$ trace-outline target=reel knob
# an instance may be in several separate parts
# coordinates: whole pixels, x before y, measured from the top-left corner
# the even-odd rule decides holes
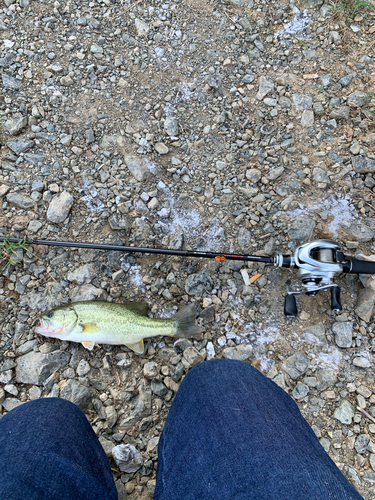
[[[340,288],[337,286],[331,288],[331,309],[334,311],[340,311],[342,310],[342,306],[340,302]]]
[[[297,309],[296,300],[293,294],[289,294],[285,296],[284,307],[284,313],[286,316],[293,317],[297,316]]]

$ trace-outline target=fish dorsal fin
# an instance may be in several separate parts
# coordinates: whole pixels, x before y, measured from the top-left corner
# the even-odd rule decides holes
[[[144,352],[144,346],[143,339],[140,340],[140,341],[133,343],[126,343],[125,346],[132,350],[137,354],[143,354]]]
[[[99,327],[94,323],[83,323],[85,324],[81,324],[82,329],[82,333],[86,333],[91,334],[97,333],[99,331]]]
[[[95,341],[89,340],[85,340],[81,342],[84,347],[89,350],[93,350],[95,345]]]
[[[128,310],[136,312],[139,314],[146,316],[148,312],[149,307],[148,303],[142,302],[126,302],[121,305],[124,305]]]

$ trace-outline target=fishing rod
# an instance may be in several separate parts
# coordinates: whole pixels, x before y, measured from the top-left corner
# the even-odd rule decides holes
[[[219,261],[232,260],[259,262],[286,268],[297,268],[296,278],[301,281],[302,289],[288,291],[285,297],[284,308],[285,315],[292,317],[297,316],[296,295],[305,294],[309,296],[314,296],[322,290],[331,289],[331,308],[335,311],[342,311],[340,300],[340,288],[333,281],[336,274],[344,273],[357,274],[375,274],[375,263],[345,256],[336,242],[329,240],[316,240],[297,247],[293,255],[287,255],[277,254],[273,257],[263,256],[244,255],[228,253],[206,252],[183,250],[165,249],[103,244],[61,241],[31,239],[27,238],[10,238],[0,237],[0,242],[19,243],[52,246],[92,249],[138,253],[160,254],[199,258],[213,258]]]

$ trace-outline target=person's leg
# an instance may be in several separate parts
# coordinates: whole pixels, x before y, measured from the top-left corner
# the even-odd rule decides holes
[[[111,470],[110,463],[91,426],[84,414],[77,406],[63,399],[55,398],[45,398],[26,403],[12,410],[0,419],[0,500],[117,500],[118,496]]]
[[[219,359],[204,362],[190,370],[181,384],[170,410],[159,442],[156,487],[154,500],[259,500],[358,500],[362,498],[337,467],[324,450],[310,427],[302,416],[296,404],[288,394],[250,365],[239,361]]]

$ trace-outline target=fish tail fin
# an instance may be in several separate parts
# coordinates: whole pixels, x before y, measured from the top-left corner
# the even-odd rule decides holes
[[[176,313],[171,319],[175,321],[177,325],[176,332],[174,336],[178,338],[199,338],[204,330],[199,326],[195,323],[196,311],[196,306],[192,303],[185,307],[181,310]]]

